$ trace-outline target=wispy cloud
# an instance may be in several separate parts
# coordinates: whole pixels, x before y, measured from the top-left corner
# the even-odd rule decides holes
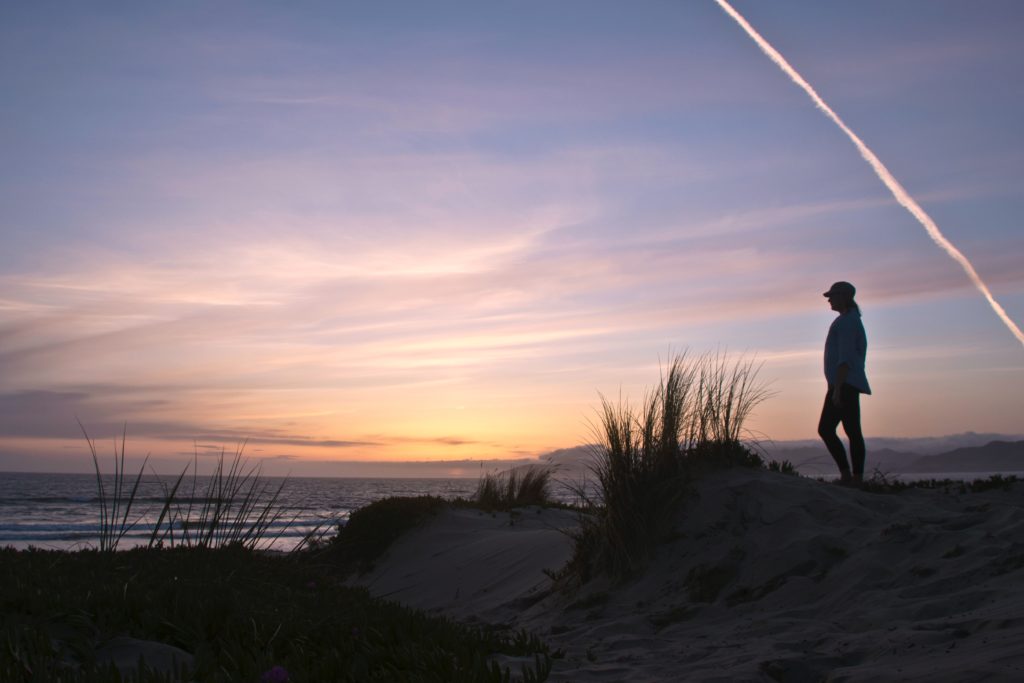
[[[398,14],[373,6],[300,12],[283,5],[211,10],[198,29],[188,10],[71,11],[58,22],[47,8],[5,9],[0,77],[11,104],[2,114],[6,165],[0,171],[0,385],[2,425],[23,440],[76,439],[75,417],[110,433],[124,424],[157,447],[188,451],[192,438],[215,447],[248,437],[263,454],[393,458],[480,457],[570,445],[598,390],[642,387],[657,371],[657,357],[669,347],[726,345],[763,352],[802,393],[816,374],[811,347],[830,315],[818,295],[835,279],[854,280],[870,314],[897,322],[869,333],[925,350],[942,329],[899,324],[899,314],[943,303],[968,311],[964,278],[877,183],[855,155],[839,155],[830,125],[752,64],[756,53],[737,50],[715,5],[667,3],[637,13],[614,3],[545,7],[545,21],[534,21],[533,8],[495,5],[451,13],[410,3]],[[1012,312],[1024,287],[1016,225],[1020,155],[1013,142],[1019,99],[1010,89],[992,90],[984,126],[998,144],[979,144],[980,119],[940,107],[921,113],[921,102],[948,102],[979,68],[1012,82],[1014,37],[985,14],[953,9],[924,28],[957,35],[965,16],[993,40],[949,43],[909,31],[908,10],[892,10],[894,25],[875,33],[872,13],[824,5],[812,18],[786,7],[757,9],[786,27],[799,49],[874,134],[887,135],[904,151],[896,164]],[[935,146],[931,129],[961,146],[940,165],[918,152]],[[826,20],[837,42],[809,41]],[[928,92],[922,99],[900,98],[907,82]],[[848,57],[869,36],[858,65]],[[804,424],[780,409],[779,424]]]

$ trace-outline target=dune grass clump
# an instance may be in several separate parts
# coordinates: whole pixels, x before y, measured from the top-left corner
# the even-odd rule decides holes
[[[551,470],[547,466],[529,465],[498,473],[487,473],[481,477],[473,499],[475,504],[485,510],[505,510],[517,507],[532,505],[547,505],[550,501],[550,488]]]
[[[223,683],[259,681],[265,672],[286,671],[290,681],[460,681],[501,682],[520,672],[501,668],[489,658],[497,653],[528,659],[523,680],[542,681],[551,667],[548,648],[526,632],[501,632],[474,628],[371,597],[365,590],[347,587],[331,568],[302,556],[256,552],[237,546],[221,548],[138,548],[115,553],[0,549],[0,681],[7,683],[41,683],[62,681],[107,682],[126,680],[98,656],[106,642],[122,636],[174,646],[194,656],[194,665],[177,680]],[[166,674],[146,673],[136,681],[168,681]]]
[[[576,534],[574,556],[561,574],[583,582],[597,571],[621,580],[645,567],[658,543],[670,530],[672,517],[686,495],[693,477],[710,470],[736,466],[763,467],[762,459],[742,444],[743,426],[754,407],[769,395],[757,378],[759,366],[742,358],[731,362],[722,352],[693,357],[685,352],[672,357],[656,389],[648,393],[638,410],[622,399],[616,404],[603,397],[598,425],[594,429],[598,441],[592,469],[598,483],[596,499],[590,500],[582,489],[576,493],[588,503],[588,513],[581,518],[581,528]]]
[[[262,478],[259,464],[249,466],[243,457],[244,443],[236,449],[230,463],[226,465],[226,451],[222,450],[213,474],[209,478],[205,489],[197,498],[197,458],[194,462],[191,490],[185,502],[176,496],[181,483],[187,472],[187,467],[170,490],[165,489],[166,497],[174,508],[168,523],[161,532],[159,522],[155,531],[158,543],[191,547],[217,547],[236,544],[252,549],[272,545],[294,520],[286,520],[280,497],[288,480],[283,480],[276,488]],[[272,535],[269,531],[277,525],[279,532]]]
[[[198,453],[170,486],[160,480],[164,494],[159,513],[149,535],[147,547],[178,546],[208,548],[238,545],[252,549],[272,546],[295,520],[287,518],[280,498],[287,481],[283,481],[275,488],[262,478],[260,464],[250,465],[244,456],[244,443],[239,445],[229,462],[226,458],[226,450],[222,449],[218,461],[203,490],[198,481]],[[149,456],[144,461],[130,488],[125,465],[126,428],[123,432],[119,450],[115,440],[113,480],[108,488],[105,484],[96,445],[79,422],[91,453],[97,482],[99,509],[99,549],[104,552],[116,552],[125,536],[153,511],[138,511],[137,496]],[[184,498],[182,486],[191,466],[192,471],[191,490]],[[277,534],[270,533],[277,526]]]

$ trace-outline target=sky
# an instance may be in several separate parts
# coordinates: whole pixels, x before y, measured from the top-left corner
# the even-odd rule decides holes
[[[88,471],[92,465],[79,420],[107,458],[113,437],[126,429],[129,456],[149,455],[163,468],[238,446],[273,472],[345,473],[341,461],[524,459],[589,442],[601,395],[638,401],[672,352],[725,351],[761,362],[760,378],[772,393],[746,424],[762,440],[813,439],[825,389],[820,356],[833,313],[821,294],[837,279],[855,283],[869,341],[867,371],[874,393],[862,401],[865,434],[892,437],[1024,432],[1024,350],[955,264],[896,201],[840,132],[714,2],[591,2],[3,3],[0,18],[0,470]],[[971,262],[1013,320],[1024,323],[1024,79],[1024,4],[1015,1],[737,2],[732,4],[789,61],[874,152]]]

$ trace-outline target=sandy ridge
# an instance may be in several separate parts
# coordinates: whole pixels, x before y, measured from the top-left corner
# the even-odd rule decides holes
[[[663,547],[649,569],[640,577],[618,587],[597,579],[570,596],[554,590],[545,571],[559,568],[570,556],[575,515],[568,511],[529,509],[493,515],[471,510],[450,510],[397,542],[375,571],[360,579],[374,594],[469,621],[476,620],[530,629],[564,652],[551,675],[554,681],[1009,681],[1024,680],[1024,487],[964,495],[922,490],[895,495],[873,494],[765,471],[732,470],[706,477],[676,522],[677,538]]]

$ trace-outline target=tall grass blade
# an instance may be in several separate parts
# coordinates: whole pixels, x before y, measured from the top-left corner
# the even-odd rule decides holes
[[[160,513],[151,533],[148,544],[149,548],[162,545],[165,538],[170,538],[170,546],[174,545],[174,531],[173,516],[169,515],[175,503],[178,490],[189,468],[187,464],[170,489],[161,483],[164,493],[164,501]],[[161,536],[160,532],[166,519],[168,522],[166,530]],[[153,475],[158,478],[154,470]]]
[[[147,455],[133,485],[130,493],[125,498],[125,476],[126,425],[123,431],[120,452],[116,440],[114,444],[114,472],[111,492],[108,497],[95,444],[80,421],[77,422],[87,442],[93,462],[97,483],[100,513],[99,539],[101,552],[114,552],[125,536],[134,528],[144,515],[130,521],[131,512],[137,497],[144,469],[149,456]]]

